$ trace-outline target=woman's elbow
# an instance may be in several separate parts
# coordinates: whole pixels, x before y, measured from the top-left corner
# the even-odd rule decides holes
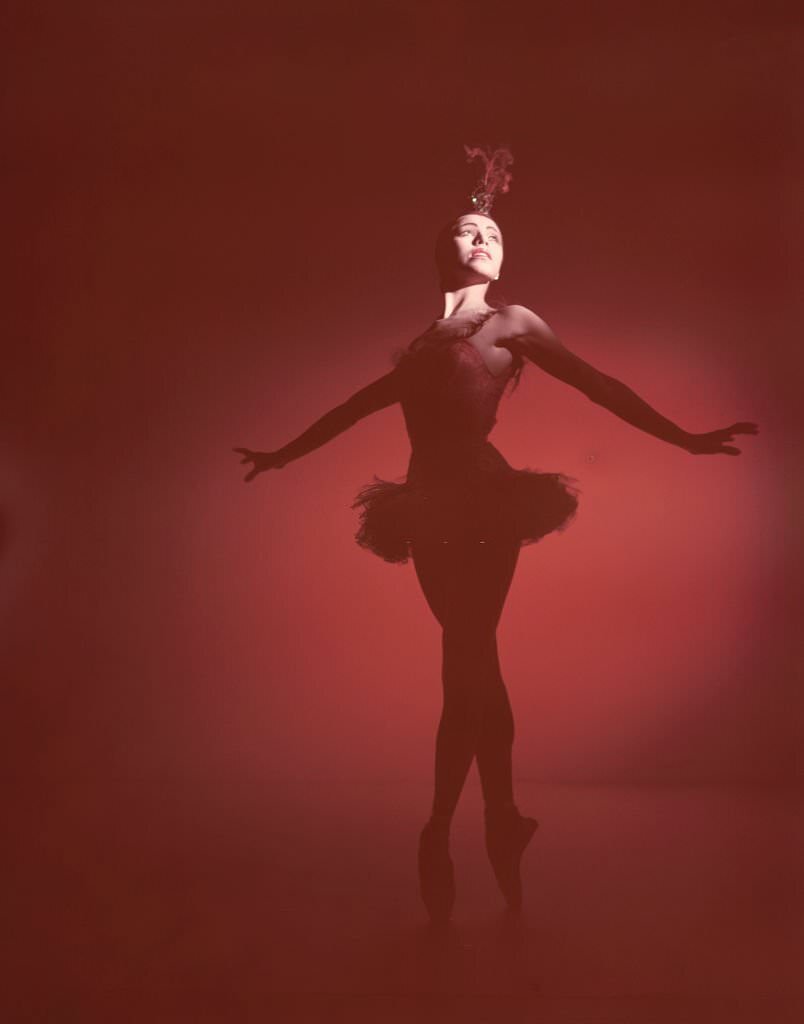
[[[616,395],[618,386],[621,387],[620,382],[603,374],[596,374],[579,383],[579,388],[589,400],[601,406],[610,407]]]

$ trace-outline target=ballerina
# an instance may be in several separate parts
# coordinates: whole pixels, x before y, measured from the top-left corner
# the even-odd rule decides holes
[[[486,850],[506,906],[515,911],[522,907],[521,858],[538,825],[535,819],[521,814],[514,798],[512,771],[514,720],[498,657],[497,628],[521,548],[571,524],[579,504],[577,482],[561,473],[512,468],[488,439],[503,393],[516,385],[527,362],[583,392],[588,398],[642,431],[693,454],[741,454],[732,443],[737,434],[757,434],[757,424],[745,421],[705,433],[689,433],[659,413],[618,379],[608,376],[569,350],[539,315],[523,305],[492,306],[485,300],[490,283],[499,279],[503,258],[503,235],[490,210],[494,191],[506,191],[510,174],[499,174],[501,150],[488,158],[485,181],[472,197],[474,209],[449,221],[436,238],[436,258],[444,313],[394,359],[393,369],[358,391],[280,449],[268,452],[234,448],[251,467],[246,482],[267,471],[280,468],[321,446],[372,413],[400,403],[412,448],[405,481],[374,480],[359,491],[352,506],[360,511],[356,543],[392,564],[412,563],[426,601],[442,631],[442,711],[436,735],[434,796],[430,816],[419,835],[418,868],[421,895],[432,923],[448,923],[455,900],[454,868],[449,851],[450,825],[472,762],[477,761],[484,803]]]

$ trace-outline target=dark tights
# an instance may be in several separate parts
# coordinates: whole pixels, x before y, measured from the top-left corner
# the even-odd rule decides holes
[[[443,706],[436,743],[433,815],[451,820],[474,757],[477,761],[484,800],[488,808],[513,802],[511,754],[514,736],[514,721],[498,658],[496,630],[519,555],[519,544],[488,541],[484,543],[421,543],[412,545],[413,565],[429,606],[442,627],[443,672]]]

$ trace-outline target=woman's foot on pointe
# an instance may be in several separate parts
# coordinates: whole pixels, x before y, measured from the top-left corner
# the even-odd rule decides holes
[[[497,806],[487,806],[485,810],[485,831],[487,852],[499,887],[510,909],[519,910],[522,904],[522,887],[520,871],[521,858],[539,824],[535,819],[522,816],[514,803]]]
[[[449,852],[449,818],[434,816],[426,824],[420,835],[418,854],[418,867],[421,896],[433,924],[444,924],[449,921],[455,898],[454,868]]]

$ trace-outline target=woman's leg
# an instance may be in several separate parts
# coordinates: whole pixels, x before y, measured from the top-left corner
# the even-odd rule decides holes
[[[511,761],[514,727],[509,699],[500,670],[496,640],[496,630],[518,558],[520,544],[489,541],[485,543],[414,544],[412,552],[415,569],[430,608],[442,626],[443,662],[442,677],[444,704],[437,735],[433,816],[447,822],[453,814],[473,759],[476,755],[484,797],[487,807],[513,804]]]

